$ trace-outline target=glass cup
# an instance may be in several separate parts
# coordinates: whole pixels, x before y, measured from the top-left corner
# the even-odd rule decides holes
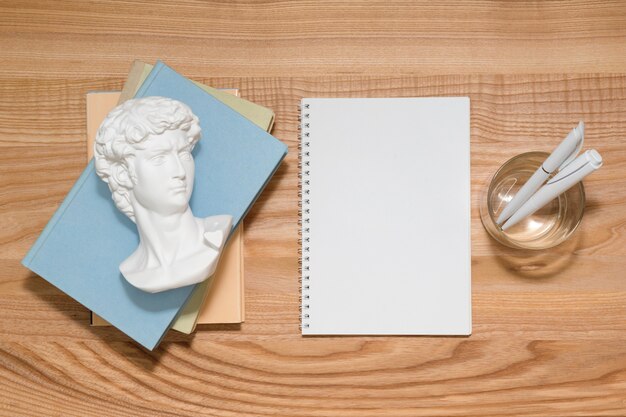
[[[544,207],[513,226],[504,232],[496,223],[497,218],[506,205],[523,185],[542,164],[550,154],[542,152],[528,152],[514,157],[504,163],[492,177],[487,188],[482,193],[480,204],[480,213],[482,224],[487,231],[495,240],[504,245],[512,248],[538,250],[550,248],[562,243],[574,232],[581,222],[584,210],[585,196],[583,184],[580,182],[553,200]]]

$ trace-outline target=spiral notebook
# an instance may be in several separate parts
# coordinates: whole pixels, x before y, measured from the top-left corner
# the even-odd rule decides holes
[[[303,99],[301,103],[301,281],[302,335],[469,335],[471,331],[470,196],[470,105],[468,97],[439,97],[435,98],[381,98],[351,99],[319,98]]]

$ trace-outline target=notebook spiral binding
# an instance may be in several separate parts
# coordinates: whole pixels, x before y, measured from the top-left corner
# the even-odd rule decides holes
[[[298,129],[299,137],[298,143],[299,157],[298,167],[299,177],[299,188],[298,192],[299,196],[299,259],[298,264],[300,304],[300,330],[309,328],[309,302],[310,297],[309,293],[310,285],[309,253],[310,231],[309,227],[310,217],[310,202],[309,198],[310,172],[310,147],[309,114],[310,104],[302,102],[299,109],[299,125]]]

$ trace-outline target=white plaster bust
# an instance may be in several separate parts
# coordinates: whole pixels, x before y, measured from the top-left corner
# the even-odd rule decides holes
[[[117,208],[136,224],[140,241],[136,250],[120,264],[120,271],[127,281],[137,288],[153,293],[198,283],[212,275],[215,270],[224,244],[232,226],[232,218],[229,214],[203,218],[195,218],[188,204],[193,190],[195,168],[192,151],[201,134],[198,119],[184,103],[160,96],[128,100],[111,111],[101,125],[97,133],[94,149],[96,173],[108,185]]]

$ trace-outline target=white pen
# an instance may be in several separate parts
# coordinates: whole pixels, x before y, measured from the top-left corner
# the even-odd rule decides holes
[[[585,177],[601,167],[603,162],[600,154],[595,150],[588,150],[569,164],[526,201],[505,223],[502,227],[502,230],[506,230],[532,214],[579,182]]]
[[[515,213],[544,183],[549,176],[558,169],[562,169],[574,159],[582,147],[584,140],[584,122],[580,121],[577,127],[574,128],[550,155],[530,178],[519,190],[499,215],[496,223],[500,225]]]

